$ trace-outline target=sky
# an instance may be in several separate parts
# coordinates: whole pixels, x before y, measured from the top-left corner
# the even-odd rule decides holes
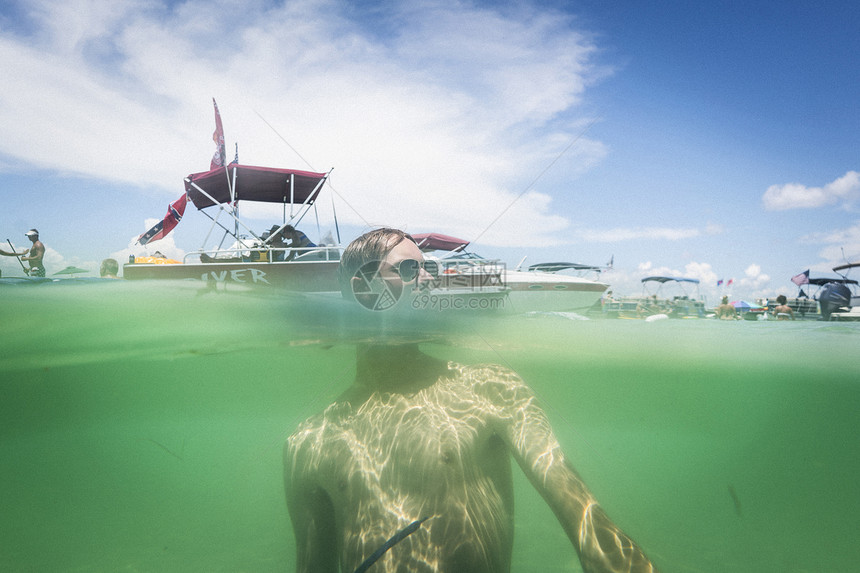
[[[23,232],[37,227],[46,246],[48,274],[72,264],[96,273],[101,259],[160,251],[174,258],[217,243],[208,219],[190,205],[176,231],[145,248],[133,244],[182,194],[185,175],[207,170],[215,148],[213,98],[218,101],[230,158],[237,150],[241,164],[332,171],[326,193],[302,227],[315,240],[333,229],[333,203],[343,244],[372,227],[393,226],[412,232],[439,232],[472,241],[470,250],[509,264],[563,261],[614,266],[602,276],[616,294],[641,294],[643,276],[668,275],[700,279],[699,292],[713,305],[723,293],[739,300],[798,292],[789,278],[810,268],[811,276],[834,276],[833,265],[860,259],[860,7],[849,1],[720,2],[597,0],[510,2],[300,0],[296,1],[8,0],[0,6],[0,242],[20,248],[30,245]],[[282,220],[282,212],[240,205],[240,214],[259,233]],[[16,259],[0,256],[3,276],[22,275]]]

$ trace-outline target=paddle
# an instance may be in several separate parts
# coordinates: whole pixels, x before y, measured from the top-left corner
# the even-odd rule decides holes
[[[18,260],[21,265],[23,270],[25,273],[25,275],[29,275],[29,272],[20,258],[20,255],[17,255],[16,250],[9,239],[7,237],[7,242],[12,250],[13,253],[16,253],[16,260]]]

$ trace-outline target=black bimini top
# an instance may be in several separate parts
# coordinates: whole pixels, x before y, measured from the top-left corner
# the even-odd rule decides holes
[[[678,277],[658,276],[652,276],[650,277],[646,277],[640,280],[643,283],[652,281],[663,284],[667,282],[686,282],[695,284],[699,284],[699,279]]]

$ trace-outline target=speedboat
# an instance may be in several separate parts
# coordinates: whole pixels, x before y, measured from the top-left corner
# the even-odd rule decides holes
[[[860,321],[860,292],[857,281],[848,279],[847,274],[851,269],[860,268],[860,262],[850,262],[833,268],[834,272],[841,275],[842,279],[832,281],[822,288],[818,298],[823,320],[842,321]]]
[[[208,249],[202,246],[197,250],[187,253],[181,262],[156,256],[131,258],[123,267],[123,278],[130,280],[153,279],[192,279],[216,286],[274,288],[302,292],[333,292],[339,290],[336,276],[341,250],[332,238],[331,244],[302,246],[275,242],[276,238],[297,227],[310,209],[314,208],[328,174],[286,169],[233,164],[204,172],[192,174],[185,178],[185,193],[197,209],[213,221],[204,243],[216,228],[223,233],[220,244],[231,238],[229,248]],[[237,204],[248,201],[283,205],[284,221],[266,232],[258,234],[239,218]],[[226,215],[226,224],[219,219]]]
[[[468,291],[482,293],[489,297],[497,298],[499,293],[506,293],[504,304],[505,310],[517,313],[536,312],[585,312],[596,304],[609,285],[601,281],[583,276],[564,274],[564,270],[579,273],[599,270],[599,267],[569,263],[548,263],[533,265],[526,270],[507,268],[506,264],[496,259],[489,259],[465,250],[470,242],[438,233],[413,234],[426,259],[435,261],[439,268],[439,277],[435,283],[436,292]]]

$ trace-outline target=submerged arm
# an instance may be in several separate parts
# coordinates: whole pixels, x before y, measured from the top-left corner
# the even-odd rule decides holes
[[[335,523],[334,505],[325,490],[308,478],[296,465],[288,443],[284,451],[284,465],[285,493],[296,541],[296,573],[336,573],[339,569],[337,533]]]
[[[532,391],[518,380],[505,382],[496,397],[505,410],[499,430],[509,446],[517,462],[533,485],[550,506],[576,549],[584,570],[588,573],[601,572],[652,572],[657,570],[638,545],[613,522],[599,505],[583,481],[564,456],[551,428],[545,413],[536,403]]]

